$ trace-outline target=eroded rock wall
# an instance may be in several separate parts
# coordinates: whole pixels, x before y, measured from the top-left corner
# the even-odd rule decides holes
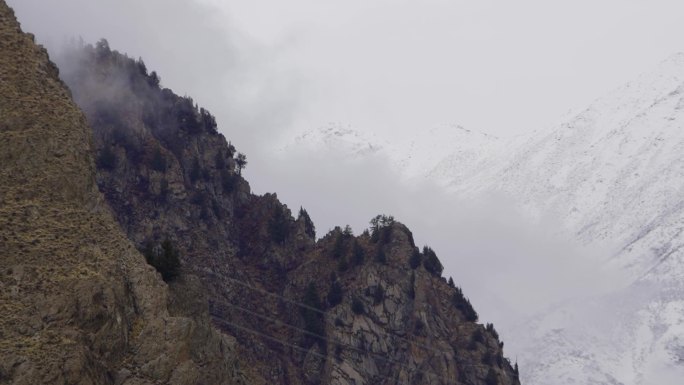
[[[124,234],[112,216],[96,185],[92,132],[44,49],[35,44],[31,35],[23,33],[10,8],[0,0],[0,384],[183,384],[214,383],[235,384],[246,383],[234,354],[234,341],[211,326],[205,313],[191,316],[169,314],[169,289]]]

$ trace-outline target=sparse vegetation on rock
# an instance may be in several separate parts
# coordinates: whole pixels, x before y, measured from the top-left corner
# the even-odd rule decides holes
[[[289,235],[290,231],[290,218],[285,212],[282,206],[276,205],[274,210],[274,214],[269,223],[269,230],[272,240],[277,243],[282,243],[286,240]]]
[[[433,249],[427,246],[424,246],[423,251],[423,265],[427,271],[436,276],[440,276],[443,270],[443,266],[439,260],[436,254]]]
[[[322,315],[319,311],[323,309],[317,289],[314,282],[310,282],[303,297],[302,302],[305,306],[301,308],[301,313],[304,320],[305,330],[310,333],[306,335],[305,340],[313,342],[323,342],[323,340],[320,336],[324,334],[324,320]]]
[[[89,116],[104,129],[98,146],[93,148],[93,132],[62,81],[44,49],[36,45],[32,36],[23,33],[10,8],[0,0],[0,136],[2,164],[0,168],[0,325],[0,384],[134,384],[169,383],[184,385],[203,383],[251,384],[240,368],[233,339],[218,332],[209,322],[201,290],[182,279],[167,285],[145,261],[113,217],[99,191],[94,166],[114,179],[134,162],[149,167],[138,154],[152,155],[131,138],[128,118],[99,99],[98,113]],[[160,203],[155,189],[162,177],[153,171],[151,178],[138,178],[126,188],[127,198],[134,199],[134,194],[144,194],[157,207]],[[112,61],[109,44],[104,40],[89,48],[94,60]],[[121,199],[121,211],[112,210],[117,217],[133,220],[131,202]],[[146,71],[142,62],[128,60],[115,63],[138,73]],[[168,257],[174,254],[170,247],[161,247]],[[185,295],[171,294],[176,288]]]
[[[516,385],[512,368],[503,360],[500,366],[501,345],[495,343],[492,333],[483,332],[484,342],[468,350],[474,332],[486,329],[473,323],[470,304],[459,291],[440,278],[441,266],[418,252],[418,262],[411,260],[417,250],[410,230],[390,216],[381,215],[371,220],[371,228],[357,237],[347,225],[315,241],[315,227],[305,210],[301,209],[296,222],[275,194],[254,195],[240,174],[247,161],[219,132],[214,117],[188,97],[180,97],[160,85],[159,75],[149,71],[141,59],[133,60],[111,49],[106,41],[74,50],[64,76],[92,126],[94,152],[83,147],[83,154],[100,154],[107,147],[117,156],[115,168],[97,161],[98,173],[93,176],[90,155],[84,155],[84,179],[66,188],[72,195],[96,196],[99,187],[116,220],[95,244],[111,245],[120,228],[132,244],[143,245],[149,240],[173,239],[173,245],[154,244],[148,258],[168,283],[164,283],[132,248],[124,264],[102,257],[97,271],[106,272],[111,279],[130,273],[132,278],[113,285],[127,292],[102,297],[122,299],[107,303],[109,309],[124,309],[122,328],[114,330],[118,359],[125,360],[133,384],[142,375],[164,384],[175,370],[187,380],[178,383],[280,384],[289,382],[330,384],[334,378],[357,378],[362,382],[375,383],[379,377],[407,372],[406,383],[422,383],[426,378],[416,368],[425,368],[447,377],[465,376],[467,384],[484,385],[484,371],[473,372],[470,368],[489,354],[501,385]],[[164,272],[165,250],[183,260],[182,274]],[[241,366],[250,372],[244,375],[236,366],[235,350],[240,351]],[[86,243],[82,255],[91,255],[93,243]],[[426,354],[419,346],[429,344],[436,350]],[[113,320],[113,310],[106,310],[102,319]],[[77,186],[92,186],[89,193],[78,192]],[[92,252],[92,256],[128,255]],[[73,270],[89,273],[87,264]],[[395,336],[405,336],[410,342],[398,342]],[[140,347],[146,356],[130,354]],[[366,353],[371,350],[382,349],[381,355]],[[95,362],[111,363],[96,356]],[[454,351],[461,354],[454,362]]]
[[[312,238],[315,238],[316,233],[314,224],[306,210],[301,207],[298,216],[298,220],[302,220],[304,222],[305,232],[308,235]]]

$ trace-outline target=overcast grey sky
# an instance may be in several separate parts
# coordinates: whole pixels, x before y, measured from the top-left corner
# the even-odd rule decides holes
[[[683,2],[668,0],[589,0],[559,1],[547,0],[491,1],[428,0],[424,1],[392,0],[328,2],[315,0],[230,2],[205,0],[231,13],[240,28],[259,41],[288,44],[281,57],[313,84],[320,98],[306,101],[306,123],[313,125],[324,119],[347,122],[362,129],[381,130],[416,130],[440,123],[454,123],[499,134],[526,131],[548,124],[572,107],[580,107],[684,47]]]
[[[88,41],[107,36],[113,46],[134,56],[143,56],[150,67],[158,69],[166,86],[190,95],[217,112],[235,109],[235,99],[213,97],[229,91],[210,89],[241,87],[241,104],[246,104],[245,90],[252,101],[284,108],[287,116],[253,118],[275,130],[283,126],[316,127],[331,121],[348,123],[359,129],[392,132],[423,129],[441,123],[455,123],[500,135],[527,131],[548,125],[571,108],[583,107],[596,97],[641,73],[675,52],[684,50],[683,1],[674,0],[523,0],[515,1],[493,0],[470,1],[448,0],[349,0],[345,1],[293,0],[166,0],[133,1],[129,0],[10,0],[28,30],[37,31],[41,40],[57,42],[64,36],[82,36]]]
[[[321,1],[317,0],[9,0],[25,28],[54,51],[68,38],[81,36],[89,43],[106,36],[113,48],[143,59],[162,76],[162,84],[191,97],[217,115],[221,131],[251,158],[247,173],[257,191],[285,191],[262,175],[273,171],[267,150],[275,139],[335,122],[393,137],[427,130],[439,124],[454,123],[503,136],[534,130],[550,125],[571,109],[583,108],[591,101],[684,48],[684,3],[680,0],[521,0],[517,1],[495,0],[372,0]]]
[[[193,98],[216,115],[222,132],[248,155],[247,177],[257,193],[275,191],[295,211],[300,204],[308,208],[320,232],[349,222],[359,233],[373,215],[382,212],[394,214],[414,231],[418,242],[433,245],[446,266],[446,275],[453,275],[472,297],[477,309],[495,319],[495,310],[507,307],[528,311],[576,289],[577,276],[590,275],[592,266],[559,240],[539,245],[538,239],[548,239],[534,227],[521,226],[518,215],[503,208],[474,211],[429,186],[403,186],[381,158],[360,164],[346,163],[344,154],[327,154],[326,158],[296,154],[288,159],[276,158],[270,151],[273,141],[299,131],[338,122],[385,136],[419,132],[447,122],[506,136],[549,126],[570,109],[580,108],[678,51],[684,51],[684,2],[680,0],[477,0],[374,0],[323,1],[319,0],[7,0],[15,9],[24,29],[33,33],[54,52],[68,38],[81,36],[88,43],[105,36],[113,48],[144,59],[149,69],[160,73],[163,85]],[[568,259],[578,262],[571,266],[564,264]]]

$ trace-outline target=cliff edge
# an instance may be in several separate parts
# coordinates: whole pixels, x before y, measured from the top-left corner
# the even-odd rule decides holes
[[[23,33],[10,8],[0,0],[0,384],[150,384],[245,383],[233,351],[234,341],[213,329],[207,317],[171,316],[168,309],[168,288],[121,231],[97,189],[92,134],[82,113],[75,104],[44,49],[36,45],[31,35]]]

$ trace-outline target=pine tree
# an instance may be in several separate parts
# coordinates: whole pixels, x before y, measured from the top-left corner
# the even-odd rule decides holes
[[[343,257],[340,257],[338,263],[337,268],[340,273],[346,272],[349,268],[349,264],[346,257],[345,256],[341,256]]]
[[[148,84],[152,87],[158,89],[160,86],[161,79],[160,78],[156,71],[153,71],[149,74],[148,79]]]
[[[331,286],[327,296],[328,303],[331,308],[341,303],[343,298],[343,290],[341,285],[335,276],[333,276]]]
[[[159,147],[157,147],[153,153],[151,160],[150,165],[152,169],[160,172],[165,172],[167,168],[167,163]]]
[[[377,248],[376,254],[375,261],[382,264],[386,264],[387,262],[386,254],[385,253],[382,246],[379,245]]]
[[[300,206],[300,208],[298,216],[298,221],[303,220],[304,221],[304,225],[305,233],[312,238],[315,238],[315,226],[307,212],[307,211]]]
[[[286,240],[289,235],[289,219],[286,214],[284,210],[281,205],[276,205],[274,212],[274,214],[269,223],[269,230],[272,240],[278,244],[282,244]]]
[[[440,276],[443,270],[443,266],[439,260],[435,252],[428,246],[424,246],[423,251],[424,258],[423,263],[426,270],[435,276]]]
[[[306,335],[305,339],[308,341],[322,341],[322,336],[324,333],[324,323],[322,314],[318,311],[322,309],[322,305],[314,282],[312,281],[308,285],[302,300],[303,304],[307,307],[301,307],[301,313],[304,320],[304,328],[307,332],[312,333]],[[312,336],[311,334],[316,334],[316,336]]]
[[[247,165],[247,160],[246,155],[242,154],[243,153],[238,153],[235,159],[237,170],[238,175],[241,175],[241,172],[243,168]]]
[[[195,157],[193,161],[189,176],[191,183],[194,184],[199,178],[201,174],[201,167],[198,158]]]
[[[333,243],[332,256],[333,258],[337,259],[343,256],[344,252],[344,239],[343,235],[338,233],[335,238],[334,245]]]
[[[236,151],[236,148],[233,146],[231,142],[229,142],[227,148],[227,157],[232,159]]]
[[[365,257],[365,253],[359,242],[355,240],[354,242],[353,249],[353,265],[355,266],[359,266],[363,264],[364,262]]]
[[[495,329],[493,324],[491,323],[487,323],[486,325],[486,329],[497,341],[499,340],[499,336],[497,331]]]
[[[214,158],[215,168],[218,170],[222,170],[226,168],[226,163],[222,151],[218,151],[220,152],[217,152]]]
[[[478,318],[478,314],[477,313],[472,306],[470,302],[463,294],[462,289],[456,286],[454,295],[452,297],[452,302],[457,309],[462,313],[466,321],[473,322],[477,322]]]
[[[239,177],[233,174],[226,169],[222,169],[220,172],[221,178],[221,185],[224,193],[232,193],[237,185],[239,181]]]
[[[417,268],[421,265],[422,261],[422,257],[418,249],[416,247],[413,252],[409,260],[409,264],[411,268],[415,270]]]

